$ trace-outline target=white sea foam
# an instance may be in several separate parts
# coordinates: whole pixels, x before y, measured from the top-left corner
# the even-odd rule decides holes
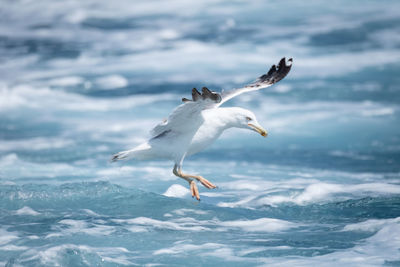
[[[297,182],[293,180],[274,182],[258,182],[258,187],[252,188],[257,190],[244,189],[236,188],[233,184],[234,191],[226,191],[225,196],[234,195],[240,198],[235,201],[220,201],[217,206],[226,207],[242,207],[253,208],[265,205],[270,205],[275,206],[284,203],[294,203],[300,205],[315,202],[328,202],[338,198],[343,199],[357,198],[374,195],[375,196],[381,195],[396,194],[400,193],[400,186],[396,184],[386,183],[378,183],[374,182],[368,183],[350,184],[325,183],[314,179],[306,181],[301,179]],[[368,179],[368,174],[364,179]]]
[[[363,231],[372,232],[377,231],[389,225],[395,225],[395,224],[399,225],[400,223],[400,217],[396,217],[398,218],[388,219],[370,219],[363,222],[356,223],[352,224],[349,224],[344,227],[343,231]]]
[[[36,216],[40,215],[40,213],[27,206],[22,207],[24,208],[18,209],[19,210],[15,211],[15,214],[20,215],[25,215]]]
[[[267,249],[263,247],[253,247],[251,248],[243,249],[238,252],[237,254],[240,256],[245,256],[251,253],[255,253],[259,252],[264,251]],[[267,248],[270,249],[272,248]]]
[[[397,179],[399,173],[350,172],[314,169],[301,167],[278,166],[247,162],[239,166],[220,167],[225,163],[215,162],[196,161],[196,165],[201,166],[208,166],[203,169],[202,173],[214,173],[217,168],[219,176],[226,177],[233,175],[238,178],[233,179],[213,180],[219,187],[218,191],[202,191],[201,194],[213,198],[218,198],[217,205],[223,207],[244,207],[253,209],[265,205],[270,205],[274,206],[284,203],[294,203],[300,205],[317,202],[328,202],[332,201],[359,198],[367,196],[384,196],[396,194],[400,191]],[[243,173],[243,168],[250,171],[254,175],[236,176],[235,172]],[[364,154],[344,154],[347,156],[355,157],[364,159]],[[187,161],[185,165],[194,168],[194,163]],[[269,177],[267,179],[259,177]]]
[[[349,51],[345,49],[326,54],[315,53],[315,47],[310,46],[307,41],[315,34],[360,27],[374,19],[393,18],[397,4],[385,5],[370,3],[360,11],[358,6],[347,6],[348,11],[335,10],[335,15],[316,16],[311,14],[302,18],[302,24],[282,25],[273,20],[266,24],[263,19],[250,25],[243,25],[235,19],[236,15],[251,16],[263,8],[270,8],[268,3],[237,3],[233,5],[224,5],[207,1],[194,5],[180,0],[168,5],[161,2],[151,4],[144,1],[138,1],[133,8],[126,1],[120,0],[118,5],[111,5],[107,2],[95,3],[91,1],[79,5],[71,2],[63,4],[45,1],[35,5],[25,2],[22,9],[19,2],[4,7],[7,15],[7,23],[14,27],[0,27],[0,35],[12,38],[22,38],[58,40],[68,43],[80,40],[89,48],[81,47],[82,53],[78,58],[49,60],[50,68],[36,69],[27,68],[32,62],[17,62],[23,60],[15,57],[2,64],[2,69],[8,74],[18,71],[16,75],[5,75],[11,81],[17,76],[29,81],[46,78],[55,79],[68,79],[57,83],[78,83],[82,73],[94,73],[106,76],[112,73],[139,73],[144,82],[168,82],[181,79],[186,81],[198,79],[224,84],[232,80],[231,71],[240,66],[242,70],[235,71],[247,80],[253,78],[254,66],[259,66],[260,71],[267,61],[274,59],[276,55],[289,54],[295,56],[296,70],[291,75],[305,77],[344,74],[372,66],[377,66],[398,61],[396,38],[397,29],[391,27],[385,31],[378,31],[369,36],[369,40],[385,44],[385,48],[375,47]],[[85,21],[90,19],[123,20],[147,18],[151,16],[159,16],[152,23],[152,27],[130,27],[111,31],[85,26]],[[198,29],[209,29],[211,37],[217,29],[222,36],[232,30],[239,30],[249,26],[251,35],[247,38],[229,41],[229,45],[200,40],[190,35],[194,33],[208,34]],[[206,13],[217,17],[217,28],[209,27],[210,17],[188,21],[187,17]],[[292,18],[299,6],[292,2],[281,15],[283,20],[288,13]],[[110,51],[126,51],[127,54],[103,56]],[[368,16],[348,16],[347,12],[365,12]],[[267,44],[260,45],[256,40],[268,39]],[[34,28],[38,25],[53,25],[47,28]],[[313,10],[311,4],[301,8]],[[358,64],[348,64],[349,58]],[[18,55],[26,61],[29,56]],[[38,16],[46,7],[47,13]],[[156,73],[149,79],[149,73]],[[286,36],[291,36],[289,42]],[[177,73],[178,79],[172,73]],[[119,84],[111,81],[112,85]],[[216,69],[223,70],[218,73]]]
[[[24,84],[11,87],[6,86],[0,87],[0,112],[8,112],[12,109],[24,108],[52,110],[79,111],[105,111],[127,109],[148,104],[156,103],[162,99],[164,101],[173,99],[177,99],[170,94],[165,94],[162,96],[156,98],[146,95],[138,95],[115,99],[95,99],[77,94],[63,91],[53,90],[46,87],[36,87],[31,85]]]
[[[167,181],[176,180],[176,177],[173,176],[170,167],[166,167],[160,166],[160,167],[145,165],[143,166],[123,166],[116,168],[111,168],[99,170],[97,173],[100,176],[114,177],[118,177],[130,175],[135,174],[139,176],[143,179],[149,180]]]
[[[77,76],[65,76],[67,77],[62,77],[49,80],[48,83],[49,85],[54,86],[66,87],[71,86],[75,86],[83,83],[84,81],[85,80],[81,77]]]
[[[19,238],[17,234],[13,232],[9,232],[1,228],[0,229],[0,245],[4,245],[9,243]]]
[[[304,191],[298,194],[294,194],[287,196],[279,196],[263,197],[257,201],[259,205],[275,205],[280,203],[289,202],[295,203],[301,205],[312,202],[324,201],[329,200],[333,196],[339,194],[349,194],[353,197],[360,197],[373,194],[374,195],[400,194],[400,185],[381,183],[355,184],[354,185],[348,184],[339,184],[317,183],[307,186]],[[348,196],[344,198],[349,198],[351,196],[347,195]]]
[[[76,220],[67,219],[59,221],[59,225],[54,226],[54,232],[46,235],[46,239],[65,236],[77,234],[82,234],[94,236],[102,236],[106,235],[106,236],[111,234],[115,231],[115,227],[106,225],[90,223],[80,220]]]
[[[225,221],[221,222],[218,224],[225,227],[234,228],[239,228],[244,231],[251,232],[276,232],[285,230],[299,226],[295,224],[287,221],[277,219],[267,218],[261,218],[259,219],[251,220],[247,220]]]
[[[152,255],[161,255],[165,254],[180,255],[190,254],[189,255],[195,254],[204,257],[208,258],[213,257],[220,258],[226,261],[254,263],[258,262],[259,264],[262,260],[255,258],[244,257],[235,251],[235,247],[224,244],[218,243],[212,243],[194,244],[182,242],[175,242],[174,245],[167,248],[159,249],[154,251]]]
[[[153,252],[154,255],[167,254],[174,254],[189,253],[187,252],[202,250],[202,251],[207,250],[214,250],[218,248],[225,247],[225,245],[216,243],[205,243],[200,245],[188,244],[183,244],[179,243],[169,248],[161,249],[160,249]]]
[[[89,215],[94,217],[98,217],[101,216],[97,213],[89,209],[82,209],[82,211],[83,211]]]
[[[101,77],[95,80],[96,85],[100,87],[102,89],[108,90],[109,89],[115,89],[123,87],[125,87],[129,84],[128,83],[127,79],[120,75],[109,75],[107,76]]]
[[[338,102],[312,101],[305,103],[291,102],[280,103],[253,93],[252,97],[257,103],[258,109],[255,111],[258,116],[258,120],[263,124],[268,125],[270,132],[282,134],[293,134],[307,136],[311,136],[315,135],[313,132],[304,130],[306,128],[313,129],[313,125],[317,123],[325,124],[329,122],[328,126],[332,124],[332,121],[339,123],[346,121],[358,121],[363,118],[367,117],[384,116],[389,116],[395,113],[398,109],[398,105],[385,104],[385,105],[375,102],[366,101],[364,102],[356,102],[344,101]]]
[[[154,255],[173,254],[178,255],[190,254],[195,253],[200,256],[205,257],[215,257],[222,258],[227,261],[234,261],[251,263],[266,264],[265,266],[280,266],[284,265],[291,266],[337,266],[338,264],[356,266],[374,266],[381,265],[386,261],[396,261],[400,259],[398,252],[400,245],[400,239],[398,234],[400,230],[397,218],[395,219],[386,219],[384,224],[380,224],[379,231],[373,236],[360,243],[354,247],[319,256],[307,257],[293,257],[289,256],[275,257],[247,257],[248,254],[262,252],[266,248],[254,247],[244,249],[238,246],[215,243],[192,244],[185,242],[177,242],[173,245],[167,248],[158,249],[153,252]],[[276,247],[270,247],[267,249],[291,249],[287,246],[278,246]],[[375,221],[371,223],[376,225]]]
[[[59,224],[63,225],[68,227],[57,227],[59,228],[57,232],[62,236],[65,235],[69,235],[78,233],[96,236],[110,235],[111,234],[115,231],[115,227],[106,225],[97,224],[89,223],[85,221],[79,220],[64,219],[64,220],[59,221]]]
[[[188,196],[190,193],[189,189],[181,185],[177,184],[173,184],[168,188],[166,192],[165,192],[162,194],[168,197],[175,197],[182,198]]]
[[[30,247],[24,246],[8,245],[4,245],[6,246],[0,246],[0,250],[7,251],[25,251]]]
[[[176,255],[180,255],[196,253],[198,255],[204,257],[215,257],[222,258],[227,261],[266,264],[266,266],[280,266],[284,265],[291,266],[312,266],[316,265],[327,266],[337,266],[338,264],[356,266],[375,266],[383,264],[386,261],[394,261],[399,260],[400,256],[397,252],[400,247],[400,238],[397,237],[400,230],[398,220],[397,219],[386,219],[384,224],[377,223],[380,225],[378,233],[355,246],[355,247],[338,251],[320,256],[306,257],[262,257],[252,258],[254,257],[247,257],[248,254],[262,252],[266,248],[254,247],[244,249],[238,246],[215,243],[192,244],[185,242],[177,242],[173,245],[167,248],[158,249],[153,252],[154,255],[172,254]],[[274,249],[291,249],[287,246],[279,246],[275,247],[268,247],[268,250]],[[375,221],[371,223],[376,225]]]
[[[7,173],[7,177],[12,179],[25,178],[29,177],[32,178],[36,177],[47,178],[52,178],[63,175],[68,174],[82,175],[85,171],[81,170],[81,171],[69,164],[61,163],[49,163],[45,164],[39,163],[35,163],[22,160],[14,153],[12,153],[0,158],[0,166],[3,172]],[[15,166],[19,166],[19,168],[15,168]]]
[[[31,79],[49,76],[62,77],[77,77],[81,73],[89,69],[98,73],[111,73],[132,71],[143,72],[143,69],[159,73],[151,80],[145,77],[148,82],[154,80],[168,81],[201,79],[223,83],[231,80],[231,76],[220,73],[214,74],[216,68],[231,70],[240,66],[257,65],[261,66],[265,64],[266,59],[273,59],[277,54],[294,53],[297,64],[296,72],[291,74],[303,77],[321,75],[344,74],[370,66],[377,66],[398,61],[398,54],[395,48],[383,50],[375,49],[338,53],[334,53],[327,55],[315,55],[312,49],[304,45],[302,38],[296,38],[290,42],[281,38],[271,39],[267,47],[254,45],[257,49],[257,55],[236,47],[235,42],[229,46],[216,45],[212,42],[203,42],[177,37],[195,31],[203,26],[200,22],[180,23],[189,14],[185,13],[173,20],[168,20],[169,28],[134,29],[114,31],[101,31],[78,27],[52,28],[46,30],[46,37],[71,41],[84,37],[86,42],[93,43],[99,53],[112,49],[134,51],[148,49],[144,52],[125,56],[102,58],[93,52],[82,55],[77,59],[52,60],[56,68],[36,73]],[[269,34],[277,35],[310,34],[330,31],[340,26],[345,28],[359,26],[374,15],[369,14],[368,19],[356,17],[350,19],[346,17],[335,18],[335,23],[318,23],[318,27],[313,21],[323,18],[309,15],[309,20],[313,27],[306,25],[298,25],[291,27],[274,25],[268,28]],[[44,19],[31,14],[36,8],[24,6],[24,10],[17,16],[15,10],[21,10],[14,8],[10,13],[10,21],[16,14],[15,23],[20,26],[13,30],[3,29],[3,35],[13,37],[20,36],[43,37],[44,30],[32,30],[30,26]],[[114,17],[116,13],[109,13],[110,6],[102,2],[94,11],[92,6],[78,7],[69,6],[68,14],[59,18],[67,23],[74,24],[92,16],[99,18],[100,13],[108,19]],[[144,4],[140,2],[135,10],[118,10],[118,19],[129,16],[127,12],[138,12],[142,10],[148,14],[158,13],[167,14],[172,11],[150,8],[140,9]],[[225,30],[234,28],[237,23],[232,23],[233,19],[227,19],[220,29]],[[179,79],[170,74],[171,62],[175,63],[173,67],[180,70]],[[232,11],[234,13],[245,10],[258,9],[253,5],[247,5]],[[387,14],[391,11],[377,6],[374,11]],[[257,28],[257,36],[264,36],[265,26]],[[29,22],[21,23],[20,16],[32,18]],[[358,64],[346,64],[349,58],[355,58]],[[249,69],[243,80],[253,79]],[[213,12],[223,12],[215,6]],[[43,20],[52,20],[54,15]],[[8,64],[16,64],[11,59]],[[178,11],[174,10],[174,18]],[[195,67],[192,62],[198,62]],[[163,48],[167,45],[169,49]]]
[[[204,215],[209,213],[208,212],[203,210],[199,210],[191,209],[181,208],[183,209],[179,209],[172,211],[177,215],[184,216],[188,214]]]
[[[97,257],[100,262],[105,261],[125,265],[131,265],[134,263],[129,260],[126,255],[130,251],[123,247],[93,247],[85,245],[65,244],[60,245],[51,247],[44,246],[46,247],[33,248],[29,249],[25,254],[26,256],[30,256],[29,260],[39,260],[43,264],[51,266],[62,266],[62,259],[68,255],[68,251],[74,251],[75,255],[83,254],[85,255],[80,255],[82,261],[89,265],[92,264],[86,260],[85,254],[89,254],[92,258],[92,260],[96,260]]]
[[[239,200],[231,202],[219,202],[217,205],[220,207],[227,207],[231,208],[240,207],[246,207],[251,209],[252,207],[251,202],[257,198],[258,197],[253,195],[254,196],[241,197]]]
[[[34,138],[28,138],[21,140],[0,140],[0,151],[31,150],[57,149],[64,148],[68,146],[74,145],[74,141],[70,139],[65,139],[61,137],[52,137],[48,138],[40,137]]]
[[[398,219],[383,219],[383,223],[376,220],[358,224],[349,225],[348,230],[357,230],[362,229],[368,231],[379,228],[381,229],[374,235],[360,242],[352,248],[341,250],[321,256],[307,257],[298,257],[294,259],[290,257],[264,258],[265,266],[312,266],[318,265],[332,267],[340,265],[349,266],[366,266],[368,267],[384,265],[388,261],[396,262],[400,260],[400,255],[398,252],[400,248],[400,225]]]
[[[134,232],[145,232],[154,229],[164,229],[180,231],[192,231],[196,232],[203,231],[217,231],[221,232],[235,230],[239,230],[245,232],[279,232],[300,226],[297,224],[282,220],[270,218],[262,218],[251,220],[222,221],[216,218],[209,220],[202,220],[189,217],[184,217],[174,218],[170,213],[170,216],[164,216],[170,219],[168,220],[160,220],[144,217],[139,217],[131,219],[114,219],[113,221],[124,225],[127,230]],[[194,214],[199,215],[205,215],[206,213],[196,211]],[[181,216],[181,210],[176,210],[179,212],[173,212],[177,215]],[[188,212],[192,213],[194,212],[188,210],[184,212]]]
[[[134,225],[136,226],[130,226],[124,227],[129,231],[134,233],[138,233],[147,232],[150,231],[145,227]]]
[[[173,221],[163,221],[145,217],[136,217],[138,218],[130,219],[115,219],[112,221],[119,223],[121,223],[131,225],[135,225],[144,226],[150,228],[163,229],[176,230],[183,231],[181,230],[189,231],[193,231],[197,232],[200,231],[211,230],[208,228],[200,225],[200,222],[195,221],[191,220],[185,223]]]

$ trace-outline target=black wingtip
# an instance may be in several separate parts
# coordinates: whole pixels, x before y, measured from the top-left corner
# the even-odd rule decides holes
[[[182,102],[187,103],[185,102],[190,102],[194,101],[195,102],[199,100],[204,100],[208,99],[213,101],[213,102],[217,103],[221,102],[222,98],[220,94],[216,92],[214,92],[210,90],[206,87],[202,87],[202,93],[201,93],[195,88],[192,89],[192,100],[190,100],[186,98],[182,98]]]
[[[286,64],[286,60],[284,56],[280,61],[278,65],[280,66],[278,67],[282,66],[285,66]]]
[[[193,88],[192,91],[192,100],[195,101],[196,101],[202,97],[199,91],[195,88]]]
[[[293,60],[291,57],[287,62],[285,57],[283,57],[279,62],[277,67],[273,65],[270,70],[267,74],[260,77],[260,78],[263,77],[265,81],[271,84],[273,84],[283,79],[290,72]]]
[[[272,75],[272,73],[276,71],[276,65],[272,65],[267,74],[268,75]]]
[[[115,154],[115,156],[114,154],[110,160],[111,164],[113,162],[116,162],[118,159],[118,154]]]
[[[283,79],[290,71],[292,64],[293,60],[291,57],[287,62],[285,57],[282,57],[279,62],[278,65],[272,65],[267,73],[259,77],[255,82],[251,84],[246,86],[247,87],[260,87],[268,85],[271,85],[276,83]]]
[[[204,94],[208,95],[206,94],[211,94],[211,91],[206,87],[202,87],[202,92],[203,96]]]

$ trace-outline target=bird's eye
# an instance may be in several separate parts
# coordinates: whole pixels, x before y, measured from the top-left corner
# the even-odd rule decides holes
[[[248,121],[249,121],[253,120],[249,117],[246,117],[247,122]]]

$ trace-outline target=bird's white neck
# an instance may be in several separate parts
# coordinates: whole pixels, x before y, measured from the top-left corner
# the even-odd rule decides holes
[[[232,107],[229,107],[225,108],[209,109],[204,111],[203,116],[205,117],[205,121],[212,123],[216,130],[221,132],[221,133],[225,130],[234,127],[238,127],[238,117],[234,115],[237,113],[237,108]]]
[[[201,151],[210,145],[222,134],[224,130],[234,127],[238,127],[242,128],[239,121],[240,117],[238,114],[244,109],[236,108],[222,108],[208,109],[201,111],[204,118],[204,122],[198,130],[195,135],[193,139],[189,150],[187,155],[191,155],[200,151]]]

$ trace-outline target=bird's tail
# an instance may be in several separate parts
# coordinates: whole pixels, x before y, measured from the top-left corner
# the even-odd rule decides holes
[[[115,154],[114,154],[110,160],[112,162],[114,162],[120,160],[128,159],[129,157],[130,152],[129,150],[127,151],[122,151]]]
[[[134,158],[137,159],[146,159],[150,157],[151,147],[146,143],[143,144],[138,146],[130,150],[122,151],[117,153],[112,156],[110,160],[111,162],[115,162],[121,160],[125,160]]]

